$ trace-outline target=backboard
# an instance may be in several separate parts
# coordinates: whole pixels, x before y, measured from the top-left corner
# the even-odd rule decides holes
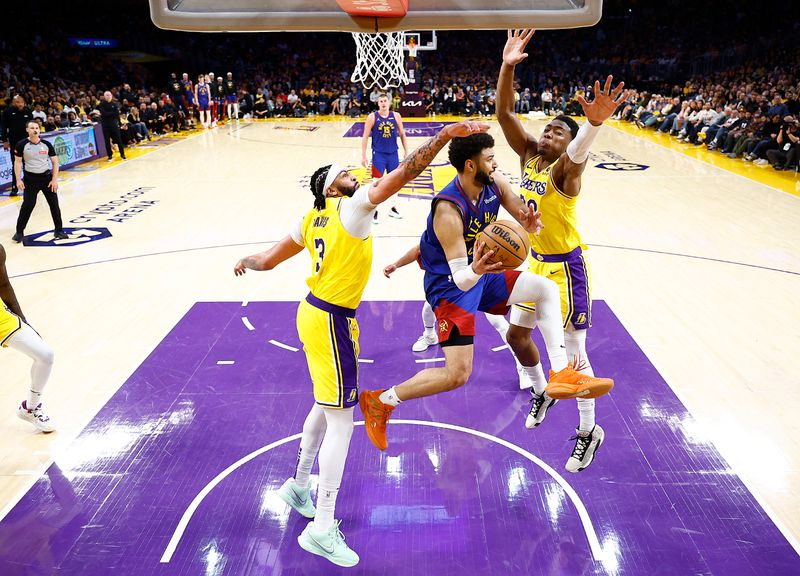
[[[545,29],[558,29],[591,26],[599,21],[602,11],[602,0],[410,0],[406,15],[400,18],[360,17],[351,16],[344,11],[336,0],[223,0],[149,0],[152,20],[160,28],[187,31],[222,32],[330,31],[351,32],[382,32],[412,30],[484,29],[530,28]],[[352,0],[351,4],[358,4],[363,8],[373,7],[377,12],[389,0]]]

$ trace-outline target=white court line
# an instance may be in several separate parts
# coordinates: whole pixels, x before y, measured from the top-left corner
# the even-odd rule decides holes
[[[293,352],[298,352],[299,350],[298,348],[288,345],[272,339],[271,338],[268,342],[273,345]]]
[[[504,345],[495,347],[490,350],[493,352],[497,352],[509,348],[509,345],[507,344]]]
[[[103,410],[111,399],[125,382],[123,378],[114,389],[106,391],[107,395],[105,401],[97,403],[98,408],[83,420],[82,424],[75,428],[76,432],[71,435],[61,435],[59,445],[64,446],[64,449],[56,449],[55,445],[48,460],[39,467],[37,474],[29,479],[25,484],[7,503],[5,507],[0,510],[0,522],[4,519],[10,512],[30,491],[39,479],[56,460],[56,452],[60,453],[69,449],[72,444],[89,425],[101,410]],[[171,325],[165,329],[162,336],[154,340],[157,344],[145,351],[139,361],[131,364],[139,367],[167,336],[175,325]],[[179,314],[178,318],[183,317]]]
[[[249,319],[245,316],[241,317],[242,322],[247,329],[251,331],[255,330],[254,326],[250,323]]]
[[[231,365],[235,364],[235,361],[231,360],[220,360],[215,363],[218,365]]]
[[[800,555],[800,541],[792,532],[767,501],[765,497],[754,489],[756,482],[729,464],[726,456],[716,446],[709,436],[708,441],[723,458],[735,475],[741,482],[782,534],[793,549]],[[638,333],[631,329],[630,324],[625,322],[624,316],[615,310],[611,311],[617,315],[619,322],[628,333],[653,367],[688,412],[694,416],[688,409],[688,404],[683,397],[683,393],[663,375],[668,374],[657,361],[638,343],[645,340],[638,338]]]
[[[551,467],[536,456],[510,442],[484,432],[451,424],[418,420],[402,420],[392,420],[392,425],[403,424],[439,428],[463,432],[497,443],[521,455],[541,468],[559,484],[575,506],[587,537],[593,558],[597,561],[603,561],[605,555],[585,506],[575,491],[563,477]],[[161,558],[159,563],[169,563],[194,513],[207,495],[223,480],[238,468],[262,454],[301,437],[302,432],[276,441],[245,456],[225,469],[207,484],[192,501],[183,514]],[[354,425],[364,425],[364,421],[356,421]]]
[[[374,360],[372,359],[365,359],[359,358],[358,361],[358,363],[374,364]]]
[[[247,306],[249,302],[246,300],[242,302],[241,306],[243,307],[247,307]]]
[[[13,472],[14,477],[15,476],[35,476],[38,478],[40,475],[39,471],[35,470],[29,470],[21,469]]]
[[[417,363],[426,363],[443,362],[447,360],[444,358],[432,358],[430,359],[418,359],[414,361]]]

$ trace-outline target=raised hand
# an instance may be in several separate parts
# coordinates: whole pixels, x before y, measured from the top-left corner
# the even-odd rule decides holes
[[[518,220],[525,230],[531,233],[538,235],[544,227],[544,225],[541,220],[541,212],[535,212],[533,206],[529,205],[528,204],[527,209],[519,209],[519,216]]]
[[[490,127],[487,123],[469,120],[465,120],[456,124],[452,124],[447,127],[450,131],[450,137],[466,137],[476,133],[487,132]]]
[[[599,125],[611,116],[619,104],[627,98],[628,92],[623,90],[625,82],[621,82],[611,91],[611,84],[613,76],[609,75],[606,80],[603,90],[601,91],[599,81],[595,81],[594,90],[594,98],[592,102],[587,102],[585,98],[579,95],[577,99],[581,106],[588,121],[595,125]]]
[[[508,38],[503,51],[503,62],[511,66],[515,66],[529,56],[524,51],[526,46],[535,32],[535,29],[520,29],[518,30],[507,30]]]

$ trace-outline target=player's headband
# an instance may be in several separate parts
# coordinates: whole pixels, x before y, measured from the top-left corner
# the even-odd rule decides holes
[[[326,177],[324,183],[322,190],[323,194],[325,194],[325,191],[331,186],[338,176],[344,169],[340,166],[336,164],[332,164],[329,169]]]

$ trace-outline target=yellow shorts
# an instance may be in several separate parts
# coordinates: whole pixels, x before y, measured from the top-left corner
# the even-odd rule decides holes
[[[309,295],[316,305],[311,305],[307,299],[300,302],[297,314],[297,330],[304,349],[313,386],[315,401],[322,406],[337,408],[350,408],[358,402],[358,385],[359,327],[353,311],[330,305]],[[318,306],[326,306],[327,310]]]
[[[578,330],[590,328],[591,324],[591,277],[589,265],[579,248],[568,255],[564,255],[564,261],[558,262],[545,262],[530,258],[529,271],[552,280],[559,286],[562,317],[565,330],[572,324]],[[535,303],[521,303],[514,306],[521,312],[536,312]],[[524,321],[521,325],[527,325]]]
[[[0,302],[0,346],[7,347],[9,338],[22,328],[22,320]]]

